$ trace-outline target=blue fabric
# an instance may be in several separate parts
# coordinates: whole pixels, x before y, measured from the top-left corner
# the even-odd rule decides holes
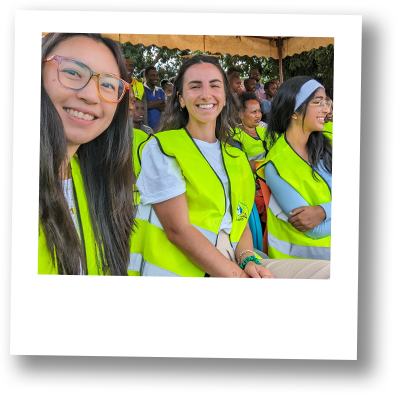
[[[261,103],[260,105],[262,113],[265,114],[269,113],[270,111],[271,106],[271,102],[267,101],[269,100],[264,99]]]
[[[144,89],[145,89],[146,99],[148,101],[152,101],[154,102],[159,100],[160,98],[164,103],[166,99],[166,96],[164,92],[161,88],[156,88],[154,92],[154,94],[150,89],[145,86]],[[147,111],[147,116],[148,126],[152,128],[154,131],[155,127],[159,124],[159,122],[162,112],[157,109],[151,109]]]
[[[265,176],[266,182],[282,210],[289,219],[291,217],[290,212],[297,208],[309,205],[303,197],[293,187],[280,177],[272,163],[270,162],[265,167]],[[326,212],[326,219],[312,230],[305,232],[306,235],[313,239],[319,239],[331,235],[331,202],[320,204]],[[320,165],[317,171],[320,176],[326,181],[332,191],[332,174],[329,173]]]
[[[251,231],[253,243],[254,248],[262,252],[263,248],[263,236],[261,222],[259,214],[255,202],[253,205],[252,211],[250,215],[248,220],[249,224],[249,227]],[[235,140],[234,139],[235,145],[238,149],[242,150],[242,146],[240,142]],[[259,140],[261,138],[257,137],[253,139]]]
[[[253,241],[253,245],[255,249],[257,249],[261,251],[263,250],[263,237],[261,223],[259,215],[257,209],[256,205],[254,202],[253,206],[251,214],[250,214],[248,222],[249,222],[249,227],[251,231]]]

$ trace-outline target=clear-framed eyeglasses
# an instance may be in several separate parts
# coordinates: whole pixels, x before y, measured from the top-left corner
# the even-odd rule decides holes
[[[76,90],[81,90],[87,85],[93,76],[97,77],[97,84],[99,96],[101,99],[109,103],[119,103],[122,99],[126,92],[130,88],[130,84],[115,75],[108,73],[99,74],[95,72],[88,66],[78,60],[57,55],[53,55],[42,60],[45,62],[56,61],[58,64],[57,70],[58,80],[61,85],[69,89]]]
[[[331,109],[333,104],[332,100],[322,100],[318,103],[309,103],[309,105],[314,106],[319,106],[317,107],[321,110],[323,110],[327,107],[326,106],[330,109]]]

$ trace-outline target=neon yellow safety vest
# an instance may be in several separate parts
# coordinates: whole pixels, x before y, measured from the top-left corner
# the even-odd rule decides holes
[[[149,135],[142,130],[133,128],[133,161],[134,171],[137,179],[139,175],[141,170],[141,166],[140,157],[138,153],[139,150],[145,141],[147,141],[150,137]],[[134,202],[137,206],[140,202],[140,196],[137,189],[135,183],[134,186],[134,192],[135,200]]]
[[[141,101],[144,93],[144,88],[143,84],[132,77],[131,87],[134,93],[135,97],[139,99]]]
[[[323,133],[330,141],[332,144],[333,138],[333,122],[327,122],[326,124],[325,122],[323,129]]]
[[[85,251],[87,263],[87,271],[89,275],[104,275],[100,261],[100,257],[92,228],[87,200],[83,181],[80,169],[79,157],[75,156],[71,160],[71,166],[72,176],[77,198],[81,221],[82,229],[84,235]],[[44,232],[41,225],[39,227],[38,265],[38,274],[58,274],[57,263],[53,264],[50,252],[48,249]],[[139,272],[131,270],[129,267],[127,272],[129,276],[139,276]]]
[[[221,223],[226,209],[226,194],[222,183],[195,143],[188,131],[183,129],[160,132],[154,135],[163,154],[176,158],[186,182],[186,194],[189,211],[190,223],[196,228],[215,246]],[[144,232],[144,237],[137,236],[133,240],[132,248],[135,253],[136,260],[141,264],[141,275],[148,276],[177,276],[200,277],[205,276],[205,272],[198,267],[179,249],[169,241],[164,230],[151,205],[139,204],[137,216],[138,228],[137,232]],[[229,180],[228,184],[232,219],[232,229],[230,235],[230,239],[234,251],[245,228],[253,206],[255,190],[255,184],[252,171],[244,153],[236,148],[221,144],[221,150],[224,167]],[[136,240],[140,240],[140,246]]]
[[[242,150],[247,154],[249,162],[250,160],[258,161],[264,159],[267,152],[265,147],[266,135],[266,128],[260,127],[256,127],[256,131],[259,137],[258,141],[252,137],[240,128],[236,128],[235,133],[233,139],[239,141],[242,146]]]
[[[303,232],[298,231],[287,221],[287,217],[281,210],[275,199],[272,193],[267,210],[268,242],[268,256],[273,259],[298,258],[330,260],[330,251],[331,235],[320,239],[313,239],[309,237]],[[292,148],[285,139],[284,133],[277,141],[267,155],[264,163],[257,168],[257,176],[265,181],[264,169],[266,164],[272,163],[276,169],[280,177],[290,184],[305,199],[309,205],[314,206],[331,201],[331,191],[329,186],[317,172],[316,174],[318,181],[313,178],[311,166],[300,157]]]

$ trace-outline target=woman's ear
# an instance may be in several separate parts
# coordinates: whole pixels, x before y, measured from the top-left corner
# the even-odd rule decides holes
[[[292,118],[296,120],[297,120],[298,117],[296,113],[293,113]]]
[[[184,100],[183,100],[182,96],[178,94],[179,100],[179,101],[181,108],[184,108],[185,106]]]

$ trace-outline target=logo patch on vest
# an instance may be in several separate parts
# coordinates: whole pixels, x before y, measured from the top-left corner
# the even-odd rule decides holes
[[[247,220],[249,216],[249,210],[246,204],[239,202],[237,208],[237,216],[236,221],[238,221]]]

